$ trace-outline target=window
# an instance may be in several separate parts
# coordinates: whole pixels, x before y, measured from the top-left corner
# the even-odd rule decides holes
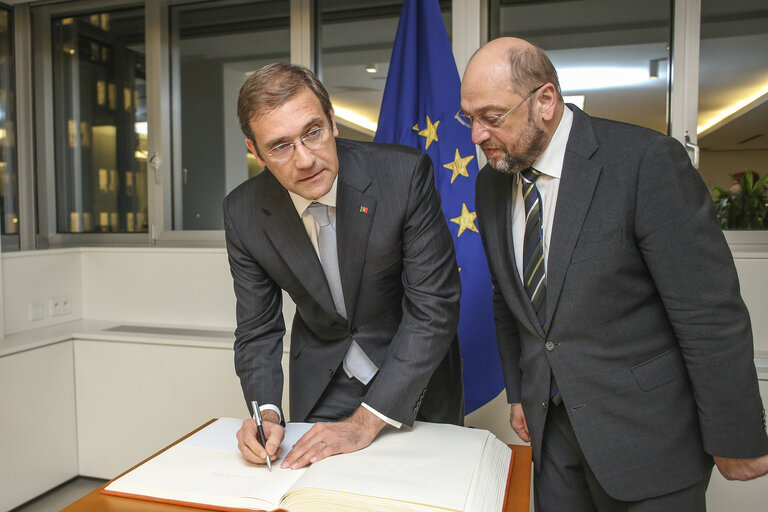
[[[290,41],[289,36],[290,4],[288,0],[273,1],[213,1],[170,7],[171,41],[171,83],[173,99],[173,139],[172,192],[165,198],[172,213],[172,230],[223,230],[222,202],[225,195],[243,181],[262,170],[247,150],[237,116],[237,98],[240,87],[250,73],[271,62],[290,62]]]
[[[13,41],[12,18],[11,13],[8,9],[0,7],[0,230],[2,234],[2,244],[4,249],[18,248],[19,215],[18,204],[18,176],[16,152],[15,103],[13,52]]]
[[[146,97],[143,8],[99,12],[52,19],[52,60],[54,81],[57,85],[53,90],[57,216],[57,233],[114,232],[147,232],[148,206],[147,202]]]
[[[698,125],[697,130],[701,152],[699,169],[709,187],[718,186],[728,191],[736,184],[732,176],[739,177],[748,170],[764,177],[768,172],[768,84],[768,14],[764,0],[734,0],[727,2],[703,0],[701,6],[701,38],[700,47]],[[740,229],[768,229],[768,223],[759,226],[745,218],[739,219],[731,216],[727,228]],[[765,199],[766,188],[759,191]]]
[[[557,69],[566,101],[582,106],[586,112],[595,116],[633,123],[667,133],[667,111],[668,71],[670,63],[671,5],[670,0],[649,0],[641,2],[606,0],[562,1],[527,1],[499,0],[493,3],[489,16],[491,38],[502,36],[514,36],[526,39],[545,50]]]
[[[89,244],[223,245],[221,200],[233,187],[262,170],[246,151],[236,114],[236,95],[246,75],[274,61],[312,63],[332,97],[341,137],[370,140],[375,132],[402,0],[72,0],[64,2],[37,2],[16,10],[16,30],[32,29],[31,49],[22,44],[14,49],[11,11],[0,3],[0,226],[5,247],[21,244],[26,248]],[[526,38],[545,49],[559,70],[564,94],[590,114],[647,126],[661,132],[696,134],[695,115],[698,95],[700,124],[734,102],[750,100],[724,119],[699,129],[701,170],[709,186],[730,187],[730,175],[748,168],[764,176],[768,138],[759,127],[766,125],[768,70],[765,54],[768,21],[763,0],[648,0],[644,2],[597,0],[439,0],[449,37],[454,17],[472,17],[457,25],[454,51],[464,62],[486,37],[510,35]],[[25,105],[14,97],[13,51],[18,63],[29,64],[32,77],[22,67],[14,71],[35,104]],[[677,67],[670,62],[673,4],[675,16]],[[698,52],[701,58],[699,91],[699,70],[689,70]],[[702,11],[700,51],[698,8]],[[671,89],[671,71],[675,73],[676,88]]]
[[[317,31],[319,35],[319,75],[329,93],[333,104],[340,137],[359,140],[372,140],[374,136],[402,5],[402,1],[319,0]],[[444,21],[450,37],[451,29],[451,1],[440,1]]]

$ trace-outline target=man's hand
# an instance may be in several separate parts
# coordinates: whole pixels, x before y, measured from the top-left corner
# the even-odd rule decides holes
[[[317,423],[298,440],[281,464],[281,468],[299,469],[311,463],[315,463],[331,455],[354,452],[370,445],[386,423],[373,414],[364,407],[360,406],[350,418],[336,423]]]
[[[267,438],[266,449],[259,442],[257,434],[257,426],[255,421],[251,419],[245,420],[241,428],[237,433],[238,447],[244,458],[248,461],[257,464],[266,464],[266,457],[268,453],[271,460],[275,460],[279,446],[283,439],[284,435],[284,429],[279,423],[278,415],[274,411],[268,410],[262,413],[262,425],[264,433]]]
[[[746,458],[737,458],[713,457],[719,471],[727,480],[734,480],[747,481],[768,474],[768,454],[762,457],[745,459]]]
[[[510,415],[510,424],[512,428],[521,439],[525,442],[530,442],[530,435],[521,403],[516,404],[511,404]]]

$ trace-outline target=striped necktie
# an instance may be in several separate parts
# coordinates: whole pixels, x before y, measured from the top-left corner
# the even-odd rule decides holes
[[[534,183],[541,173],[531,167],[521,172],[521,176],[523,180],[523,196],[526,218],[523,251],[523,281],[528,295],[541,325],[544,326],[546,322],[546,309],[545,305],[546,289],[546,281],[543,244],[543,237],[541,203],[541,197]]]

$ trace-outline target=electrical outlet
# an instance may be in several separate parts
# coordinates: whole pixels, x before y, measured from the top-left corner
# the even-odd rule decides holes
[[[49,308],[51,316],[60,316],[70,314],[72,313],[72,306],[70,297],[67,295],[61,295],[63,296],[53,297],[49,298]]]
[[[44,315],[43,306],[43,302],[40,300],[35,300],[28,303],[28,315],[30,321],[37,321],[42,320]]]

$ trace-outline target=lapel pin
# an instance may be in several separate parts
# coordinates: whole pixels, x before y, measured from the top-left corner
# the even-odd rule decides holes
[[[360,205],[360,213],[368,214],[368,207]]]

